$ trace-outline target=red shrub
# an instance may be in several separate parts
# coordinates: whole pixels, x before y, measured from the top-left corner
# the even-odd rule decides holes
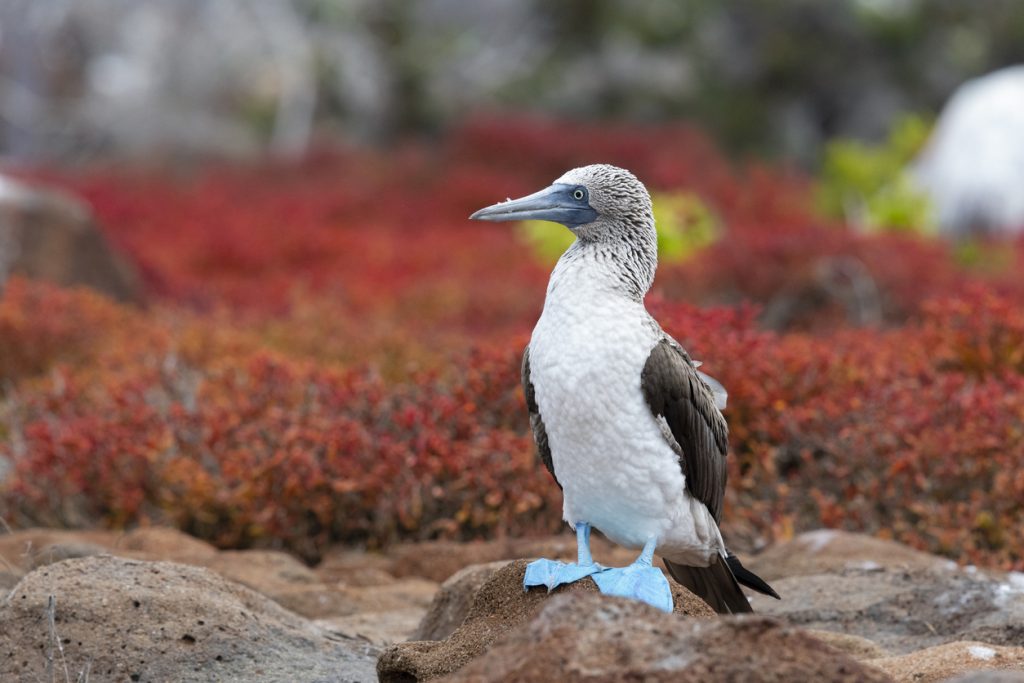
[[[662,267],[650,309],[730,391],[731,471],[726,530],[734,542],[750,544],[824,524],[872,531],[965,560],[1022,568],[1024,472],[1024,283],[1015,273],[1024,245],[1007,247],[970,269],[942,243],[899,236],[856,235],[810,214],[804,179],[766,167],[731,168],[697,132],[676,125],[647,129],[499,119],[476,121],[431,150],[412,145],[383,154],[349,151],[318,155],[301,164],[215,170],[186,181],[109,172],[57,179],[90,199],[109,235],[139,261],[159,304],[146,312],[124,309],[91,295],[13,280],[0,301],[0,371],[7,383],[0,409],[0,451],[14,466],[0,488],[0,515],[13,524],[123,525],[163,519],[225,546],[279,545],[313,556],[329,541],[386,543],[398,538],[466,537],[558,529],[561,517],[558,490],[534,460],[518,380],[519,356],[542,303],[547,275],[505,226],[468,223],[471,210],[548,183],[571,166],[601,160],[630,167],[653,188],[695,190],[721,215],[727,237],[688,263]],[[849,318],[877,318],[877,327],[851,328]],[[679,302],[742,304],[733,308],[700,308]],[[757,325],[767,318],[789,332],[769,332]]]

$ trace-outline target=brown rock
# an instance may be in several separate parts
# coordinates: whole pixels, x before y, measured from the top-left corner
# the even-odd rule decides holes
[[[382,554],[342,549],[327,552],[314,570],[326,584],[340,582],[350,586],[359,586],[382,585],[393,581],[395,577],[389,573],[393,563],[392,559]]]
[[[412,636],[411,640],[442,640],[450,635],[462,624],[472,605],[473,599],[479,588],[501,568],[507,565],[507,560],[469,566],[460,570],[445,581],[435,595],[421,622]]]
[[[356,605],[358,611],[373,612],[381,612],[413,608],[424,610],[430,605],[439,588],[437,582],[416,578],[396,579],[388,584],[376,586],[361,586],[357,587],[338,585],[334,589]]]
[[[769,581],[780,578],[827,573],[851,569],[865,570],[886,569],[916,570],[921,569],[956,569],[956,564],[950,560],[918,551],[898,543],[865,535],[830,529],[821,529],[801,534],[791,540],[778,543],[759,554],[743,560],[751,571]]]
[[[118,541],[116,549],[144,553],[153,559],[202,565],[207,564],[219,551],[210,544],[173,528],[165,527],[147,527],[129,531]]]
[[[354,614],[360,611],[359,605],[341,592],[324,584],[317,584],[280,588],[266,595],[283,607],[307,618],[315,619]]]
[[[78,531],[33,528],[0,535],[0,564],[28,570],[32,568],[44,549],[52,545],[85,546],[93,546],[93,550],[105,549],[109,552],[116,544],[120,534],[116,532],[98,530]]]
[[[319,587],[323,585],[316,573],[294,557],[282,552],[270,550],[243,550],[241,551],[223,551],[211,557],[205,565],[223,576],[269,596],[285,592],[300,586],[310,586]]]
[[[857,682],[889,681],[889,676],[859,663],[800,630],[782,625],[777,620],[753,615],[706,620],[682,619],[638,602],[597,595],[579,593],[557,596],[545,604],[534,618],[497,642],[486,654],[445,680],[462,683],[494,680],[591,682],[644,681],[776,681]]]
[[[464,543],[438,541],[396,545],[389,550],[388,555],[391,561],[390,572],[396,576],[419,576],[442,582],[464,567],[503,560],[510,561],[517,558],[530,557],[545,557],[551,559],[575,560],[577,553],[575,537],[567,534],[541,538],[512,538]],[[602,536],[595,534],[591,540],[592,550],[595,560],[607,566],[626,566],[636,559],[640,552],[615,546]]]
[[[29,561],[29,568],[36,568],[73,558],[79,558],[102,554],[109,554],[109,549],[97,544],[82,542],[65,542],[61,543],[52,543],[45,545],[33,552]]]
[[[377,671],[381,681],[425,680],[442,676],[458,669],[482,653],[497,639],[531,618],[551,596],[566,593],[599,593],[596,586],[590,578],[565,586],[561,586],[550,594],[543,588],[522,589],[527,560],[520,559],[508,564],[494,573],[480,588],[462,625],[443,641],[421,641],[398,644],[386,650],[378,661]],[[706,618],[715,617],[714,611],[702,601],[684,588],[672,583],[675,611],[679,615]]]
[[[813,629],[808,629],[807,633],[817,639],[850,656],[859,661],[869,660],[889,656],[889,652],[870,639],[850,634]]]
[[[407,640],[411,637],[424,614],[423,608],[407,608],[382,612],[365,612],[319,620],[315,623],[330,632],[344,637],[361,639],[374,645],[383,647]]]
[[[1024,647],[1006,647],[971,641],[958,641],[895,657],[889,657],[873,660],[870,664],[891,675],[897,682],[930,683],[981,670],[1024,670]]]
[[[291,681],[297,680],[372,681],[375,649],[363,643],[333,639],[322,630],[258,594],[203,568],[163,562],[145,562],[103,555],[61,562],[29,572],[0,605],[0,681],[65,680],[65,668],[69,680],[122,681],[196,681],[229,680]],[[50,596],[54,596],[53,623],[48,617]],[[53,661],[54,676],[47,673],[48,659]]]
[[[64,192],[33,187],[0,175],[0,288],[7,275],[14,274],[47,280],[64,286],[81,285],[89,287],[120,301],[139,302],[143,298],[140,281],[133,265],[123,256],[111,247],[98,228],[88,208],[79,200]]]

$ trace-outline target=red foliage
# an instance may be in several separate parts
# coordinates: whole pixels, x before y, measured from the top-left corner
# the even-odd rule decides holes
[[[540,307],[547,273],[530,259],[507,226],[470,224],[465,218],[474,208],[535,189],[574,165],[604,160],[631,168],[653,188],[695,190],[720,213],[729,234],[691,262],[663,268],[649,302],[652,311],[730,390],[731,470],[726,533],[751,544],[824,524],[885,534],[966,561],[1024,568],[1024,282],[1013,276],[1019,245],[1000,269],[968,270],[940,243],[907,237],[858,235],[818,220],[805,205],[806,183],[792,174],[756,167],[734,170],[698,135],[685,127],[617,128],[487,119],[470,125],[433,150],[412,146],[384,155],[349,150],[315,157],[299,165],[212,171],[189,182],[106,173],[59,179],[91,200],[110,235],[142,265],[158,304],[148,311],[127,310],[92,295],[12,280],[0,302],[0,370],[9,383],[0,411],[0,453],[14,465],[0,489],[0,515],[13,524],[125,525],[163,519],[225,546],[279,545],[314,557],[326,542],[386,543],[399,538],[461,537],[554,530],[561,526],[558,489],[535,463],[518,382],[519,355]],[[848,327],[849,302],[830,295],[829,267],[847,262],[876,290],[883,328]],[[756,306],[698,308],[678,301],[789,307],[787,333],[759,328]]]

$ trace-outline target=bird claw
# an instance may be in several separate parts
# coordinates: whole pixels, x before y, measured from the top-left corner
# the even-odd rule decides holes
[[[664,573],[647,563],[638,562],[625,568],[611,568],[592,577],[603,594],[612,595],[639,600],[666,612],[673,612],[673,598],[671,589]]]
[[[524,589],[534,586],[546,586],[549,592],[559,585],[572,583],[588,576],[594,576],[608,569],[596,563],[585,564],[567,563],[555,560],[543,559],[538,559],[527,565],[524,581]]]

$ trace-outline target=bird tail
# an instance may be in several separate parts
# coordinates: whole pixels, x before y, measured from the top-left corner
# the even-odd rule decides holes
[[[749,613],[753,611],[748,600],[740,587],[740,583],[758,591],[778,598],[777,593],[762,579],[743,567],[736,556],[729,553],[726,558],[717,557],[709,567],[696,567],[678,564],[664,560],[667,569],[674,579],[707,602],[718,614]]]

